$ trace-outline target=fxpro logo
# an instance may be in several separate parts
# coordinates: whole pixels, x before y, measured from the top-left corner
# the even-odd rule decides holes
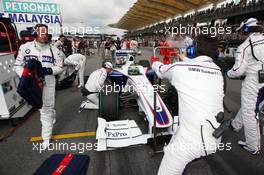
[[[125,132],[118,132],[120,131],[114,132],[109,132],[108,130],[107,135],[108,137],[113,138],[125,137],[129,135]]]

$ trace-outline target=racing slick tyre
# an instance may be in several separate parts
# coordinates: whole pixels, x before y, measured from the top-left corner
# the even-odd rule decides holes
[[[105,91],[101,91],[99,94],[99,117],[103,118],[107,121],[110,121],[119,120],[120,116],[119,111],[119,96],[117,92],[111,92],[106,94]]]
[[[170,84],[167,91],[167,95],[164,101],[165,101],[166,106],[168,107],[170,111],[173,116],[178,116],[178,95],[177,91],[175,87],[171,85]]]
[[[142,66],[147,68],[151,68],[150,64],[148,60],[139,60],[138,64]]]
[[[75,73],[73,73],[73,74],[66,78],[61,81],[58,80],[58,78],[56,78],[56,90],[62,90],[67,88],[72,87],[73,84],[77,74]]]

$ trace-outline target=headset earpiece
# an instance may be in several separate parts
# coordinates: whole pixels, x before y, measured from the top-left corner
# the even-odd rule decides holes
[[[197,44],[194,42],[193,41],[193,45],[192,45],[188,47],[187,46],[186,53],[188,58],[192,58],[191,59],[196,57],[197,55]]]
[[[252,27],[246,26],[245,26],[243,30],[243,31],[247,33],[251,33],[252,29]]]

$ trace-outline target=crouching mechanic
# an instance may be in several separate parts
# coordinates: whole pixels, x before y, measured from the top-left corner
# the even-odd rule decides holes
[[[53,124],[55,123],[56,117],[56,112],[54,108],[55,104],[55,76],[63,71],[62,67],[63,65],[63,59],[60,51],[56,48],[51,46],[48,41],[49,34],[48,33],[48,26],[41,24],[37,24],[34,29],[35,29],[34,34],[35,40],[31,42],[28,42],[22,45],[19,50],[18,55],[15,62],[15,70],[20,78],[22,75],[24,66],[34,59],[40,61],[42,65],[42,72],[45,77],[42,98],[43,104],[40,110],[40,118],[42,126],[42,135],[43,141],[42,146],[45,150],[49,145],[50,140],[52,135]]]
[[[86,61],[86,57],[84,55],[80,54],[73,54],[69,56],[64,60],[64,63],[67,65],[71,65],[75,66],[75,70],[78,71],[79,83],[78,88],[79,86],[79,88],[84,86],[84,74]]]
[[[223,99],[224,95],[223,86],[223,79],[221,71],[217,65],[213,63],[212,57],[216,57],[217,45],[217,40],[206,35],[201,35],[196,38],[196,57],[193,59],[184,58],[181,56],[182,59],[187,59],[188,61],[173,63],[175,64],[164,65],[160,62],[157,61],[152,64],[152,68],[161,79],[168,79],[173,86],[177,89],[179,102],[179,128],[173,136],[168,146],[164,147],[164,156],[161,163],[158,174],[161,175],[178,175],[182,174],[186,165],[193,160],[202,156],[206,156],[215,152],[222,138],[217,139],[212,136],[213,130],[219,126],[215,117],[218,113],[223,111]]]
[[[112,63],[108,62],[104,62],[101,68],[92,72],[87,81],[85,85],[85,89],[87,90],[85,95],[87,95],[87,100],[82,103],[79,112],[80,112],[84,109],[98,109],[99,107],[99,99],[98,95],[99,91],[103,88],[104,83],[107,77],[107,73],[111,72],[113,68],[113,67]]]
[[[255,18],[251,18],[246,21],[241,23],[240,27],[236,30],[243,30],[244,34],[248,35],[248,38],[238,47],[236,57],[236,61],[232,69],[227,72],[227,76],[231,78],[239,77],[246,74],[246,78],[242,81],[241,98],[241,107],[235,118],[232,122],[232,126],[235,131],[239,131],[244,125],[245,141],[238,141],[238,144],[244,149],[254,155],[259,154],[260,148],[260,141],[259,114],[259,109],[260,105],[264,98],[264,76],[263,78],[264,71],[264,38],[263,34],[259,32],[261,30],[257,23],[258,22]],[[259,74],[259,71],[263,72]]]

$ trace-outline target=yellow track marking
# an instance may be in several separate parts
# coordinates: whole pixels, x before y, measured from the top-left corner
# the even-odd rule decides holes
[[[74,133],[64,134],[54,135],[53,134],[52,139],[65,139],[72,138],[87,137],[92,137],[96,136],[96,132],[82,132],[78,133]],[[42,141],[43,140],[42,137],[32,137],[30,140],[30,142]]]

